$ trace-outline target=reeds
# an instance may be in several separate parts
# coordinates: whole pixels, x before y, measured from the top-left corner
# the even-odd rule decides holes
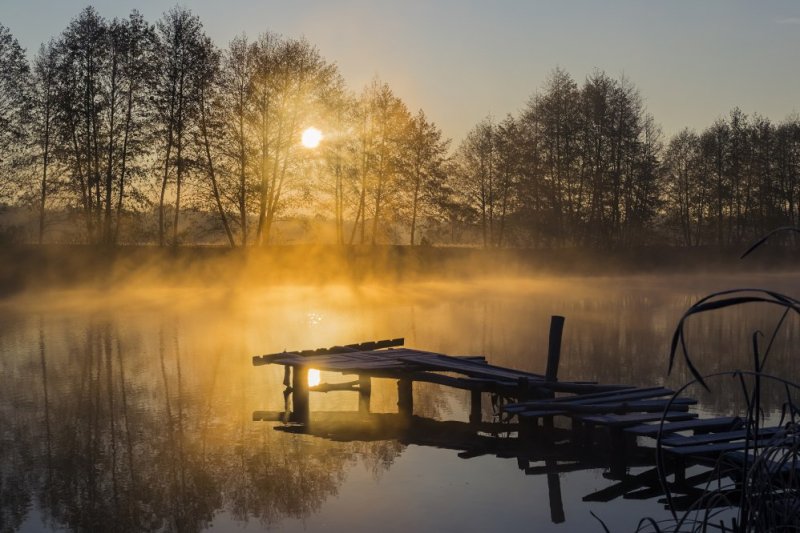
[[[744,450],[721,453],[708,474],[706,482],[693,492],[699,496],[693,504],[679,510],[673,490],[678,488],[677,480],[669,481],[668,461],[662,441],[665,436],[660,431],[656,446],[657,468],[671,518],[658,521],[650,517],[643,518],[636,527],[636,532],[698,532],[715,531],[736,533],[800,531],[800,426],[798,422],[800,407],[796,402],[800,386],[795,380],[767,373],[765,369],[779,332],[792,314],[800,314],[800,300],[765,288],[741,288],[712,293],[692,305],[681,317],[673,335],[669,355],[669,373],[673,369],[676,359],[680,356],[694,379],[678,389],[663,412],[668,412],[673,401],[690,387],[698,385],[712,392],[712,384],[733,385],[739,388],[744,405]],[[685,330],[688,321],[695,315],[753,303],[775,306],[783,310],[768,338],[759,330],[751,335],[752,368],[748,370],[732,370],[704,375],[692,357]],[[776,386],[783,389],[777,425],[781,431],[765,433],[763,424],[772,413],[765,407],[764,394],[766,388]],[[778,233],[800,233],[800,228],[782,226],[757,240],[740,257],[746,257]],[[605,531],[609,531],[600,518],[593,514],[600,522]]]

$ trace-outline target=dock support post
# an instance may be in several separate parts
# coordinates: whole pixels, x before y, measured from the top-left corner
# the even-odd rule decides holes
[[[367,375],[359,375],[358,382],[359,406],[359,413],[370,413],[371,386],[371,378]]]
[[[557,377],[560,358],[562,336],[565,317],[556,315],[551,316],[549,335],[548,356],[545,376],[547,381],[553,382],[557,381]]]
[[[550,324],[548,348],[548,355],[545,376],[546,381],[556,383],[560,359],[562,335],[565,317],[556,315],[552,315]],[[543,429],[553,429],[553,416],[545,416],[542,420]]]
[[[398,380],[397,386],[398,388],[398,410],[401,415],[410,416],[413,414],[413,383],[411,379],[403,378]]]
[[[563,523],[565,520],[565,515],[561,491],[560,478],[557,468],[557,463],[555,459],[546,459],[547,479],[550,507],[551,522],[555,524]]]
[[[298,422],[307,423],[309,419],[309,401],[308,378],[308,368],[301,366],[292,366],[292,410],[294,420]]]
[[[469,423],[480,423],[482,418],[482,395],[480,390],[470,390],[471,398],[471,406],[469,418]]]

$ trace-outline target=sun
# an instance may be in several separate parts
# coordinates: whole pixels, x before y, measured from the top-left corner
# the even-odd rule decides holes
[[[323,137],[322,132],[318,129],[314,127],[310,127],[303,131],[301,141],[303,146],[307,148],[316,148],[320,143]]]
[[[319,385],[321,380],[321,375],[319,370],[313,368],[308,370],[308,386],[313,387]]]

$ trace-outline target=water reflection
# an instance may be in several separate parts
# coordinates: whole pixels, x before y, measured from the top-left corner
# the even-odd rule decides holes
[[[370,422],[365,426],[346,420],[322,430],[326,439],[274,430],[280,425],[252,421],[253,410],[283,410],[283,374],[280,368],[252,368],[250,356],[284,348],[315,347],[405,335],[409,346],[456,354],[486,354],[490,362],[532,371],[544,369],[549,315],[567,316],[560,376],[645,386],[689,380],[682,366],[671,380],[665,380],[668,339],[681,313],[696,297],[737,280],[585,280],[552,281],[520,280],[505,283],[431,284],[389,288],[291,287],[247,295],[206,291],[177,291],[104,300],[96,295],[75,293],[46,302],[6,302],[0,310],[0,530],[14,530],[40,521],[50,529],[195,531],[211,527],[223,514],[236,522],[275,525],[320,514],[358,468],[365,468],[375,480],[385,475],[411,445],[443,445],[437,434],[466,438],[469,394],[429,386],[415,389],[415,427],[390,424],[397,402],[395,383],[373,383]],[[719,316],[700,317],[689,326],[704,372],[749,366],[749,334],[756,328],[766,330],[775,318],[762,309],[735,308]],[[564,458],[526,458],[507,448],[488,448],[481,440],[467,447],[444,446],[470,454],[479,451],[513,457],[530,473],[550,473],[550,493],[555,491],[553,471],[569,476]],[[769,366],[778,374],[797,376],[797,362],[791,357],[800,335],[795,319],[781,333]],[[312,411],[359,411],[355,394],[311,395]],[[693,390],[709,413],[722,414],[735,402],[733,393],[702,394]],[[485,498],[502,498],[505,480],[499,474]],[[765,281],[791,294],[792,277],[773,277]],[[583,510],[574,510],[566,515],[567,523]],[[491,406],[486,404],[484,420],[491,420]]]

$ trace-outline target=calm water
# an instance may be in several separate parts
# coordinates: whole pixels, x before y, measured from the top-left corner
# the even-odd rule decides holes
[[[461,459],[456,451],[406,443],[377,435],[367,440],[334,440],[276,430],[278,423],[252,422],[254,410],[283,410],[282,369],[250,365],[253,354],[405,336],[407,346],[454,354],[486,355],[491,363],[540,372],[544,369],[549,315],[567,316],[560,378],[646,385],[679,385],[688,379],[683,364],[667,379],[667,345],[680,314],[699,297],[717,289],[758,285],[798,296],[800,276],[774,275],[757,279],[696,276],[664,277],[488,280],[465,283],[410,284],[388,287],[296,286],[234,292],[198,288],[125,290],[113,294],[90,291],[55,292],[0,303],[0,530],[26,531],[80,529],[100,531],[156,529],[179,530],[381,531],[602,530],[589,511],[597,513],[614,530],[633,530],[640,516],[666,516],[657,498],[585,504],[582,497],[612,484],[603,467],[562,474],[558,478],[565,522],[551,522],[551,489],[546,475],[526,475],[516,460],[487,456]],[[755,328],[767,332],[778,316],[775,310],[752,305],[691,321],[688,333],[703,372],[750,367],[750,337]],[[467,393],[430,386],[415,388],[415,414],[438,420],[468,420]],[[777,337],[769,365],[774,373],[798,378],[798,322],[793,317]],[[720,387],[711,394],[692,391],[707,414],[724,414],[739,401],[734,387]],[[352,411],[358,408],[356,394],[335,392],[311,395],[311,411]],[[396,412],[395,383],[380,380],[373,385],[372,412]],[[339,375],[323,376],[326,381],[343,380]],[[492,418],[490,406],[485,406],[484,419]]]

